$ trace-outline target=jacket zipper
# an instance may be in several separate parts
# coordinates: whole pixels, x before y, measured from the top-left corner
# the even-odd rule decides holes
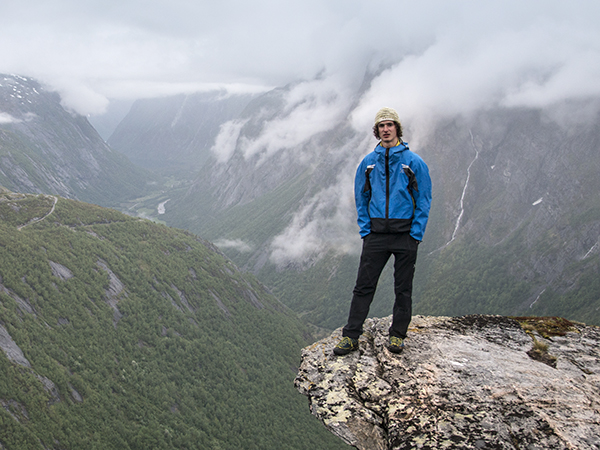
[[[389,148],[386,149],[385,158],[385,165],[386,187],[386,197],[385,218],[388,219],[389,217],[389,199],[390,195],[389,166]]]

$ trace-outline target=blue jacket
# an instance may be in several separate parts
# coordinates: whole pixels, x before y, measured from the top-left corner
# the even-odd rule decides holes
[[[372,232],[381,233],[394,233],[409,232],[412,237],[418,241],[423,239],[431,204],[431,181],[428,168],[420,156],[410,151],[406,143],[400,141],[397,146],[387,149],[379,145],[363,159],[358,168],[355,179],[355,199],[361,238]]]

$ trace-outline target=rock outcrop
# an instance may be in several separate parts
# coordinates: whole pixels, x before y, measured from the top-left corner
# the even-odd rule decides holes
[[[310,411],[334,434],[359,449],[600,449],[600,329],[556,318],[514,318],[476,315],[455,318],[414,316],[404,350],[399,356],[386,350],[390,319],[367,319],[358,351],[342,357],[333,356],[332,349],[341,336],[341,330],[303,350],[302,361],[295,383],[297,389],[309,398]]]

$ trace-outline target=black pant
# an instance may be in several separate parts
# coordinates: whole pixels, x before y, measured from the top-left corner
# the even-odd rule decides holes
[[[371,233],[364,238],[361,258],[347,325],[343,329],[343,335],[356,339],[362,334],[364,322],[368,315],[380,275],[391,255],[395,256],[394,269],[394,285],[395,299],[392,324],[389,330],[390,336],[405,338],[412,314],[412,285],[417,255],[418,242],[407,233],[395,234]]]

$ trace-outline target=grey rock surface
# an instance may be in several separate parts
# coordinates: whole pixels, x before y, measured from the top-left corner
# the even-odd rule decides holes
[[[600,449],[600,328],[561,320],[557,327],[550,328],[542,321],[515,320],[509,317],[472,315],[457,318],[414,316],[404,350],[400,355],[391,354],[386,348],[390,319],[367,319],[358,351],[342,357],[335,357],[331,351],[341,336],[341,329],[336,330],[332,335],[304,349],[295,387],[309,399],[310,410],[334,434],[359,449]]]
[[[52,270],[52,274],[56,277],[64,281],[68,280],[72,278],[73,278],[73,273],[66,267],[60,264],[50,260],[48,261],[50,265]]]
[[[108,266],[104,261],[98,259],[97,265],[107,273],[109,278],[109,286],[105,293],[106,295],[105,300],[113,309],[113,324],[116,329],[117,324],[123,316],[118,307],[118,303],[124,290],[125,286]],[[125,291],[124,295],[127,295]]]
[[[17,345],[3,325],[0,325],[0,348],[5,354],[8,359],[13,362],[22,366],[30,368],[31,364],[30,363],[19,346]]]

